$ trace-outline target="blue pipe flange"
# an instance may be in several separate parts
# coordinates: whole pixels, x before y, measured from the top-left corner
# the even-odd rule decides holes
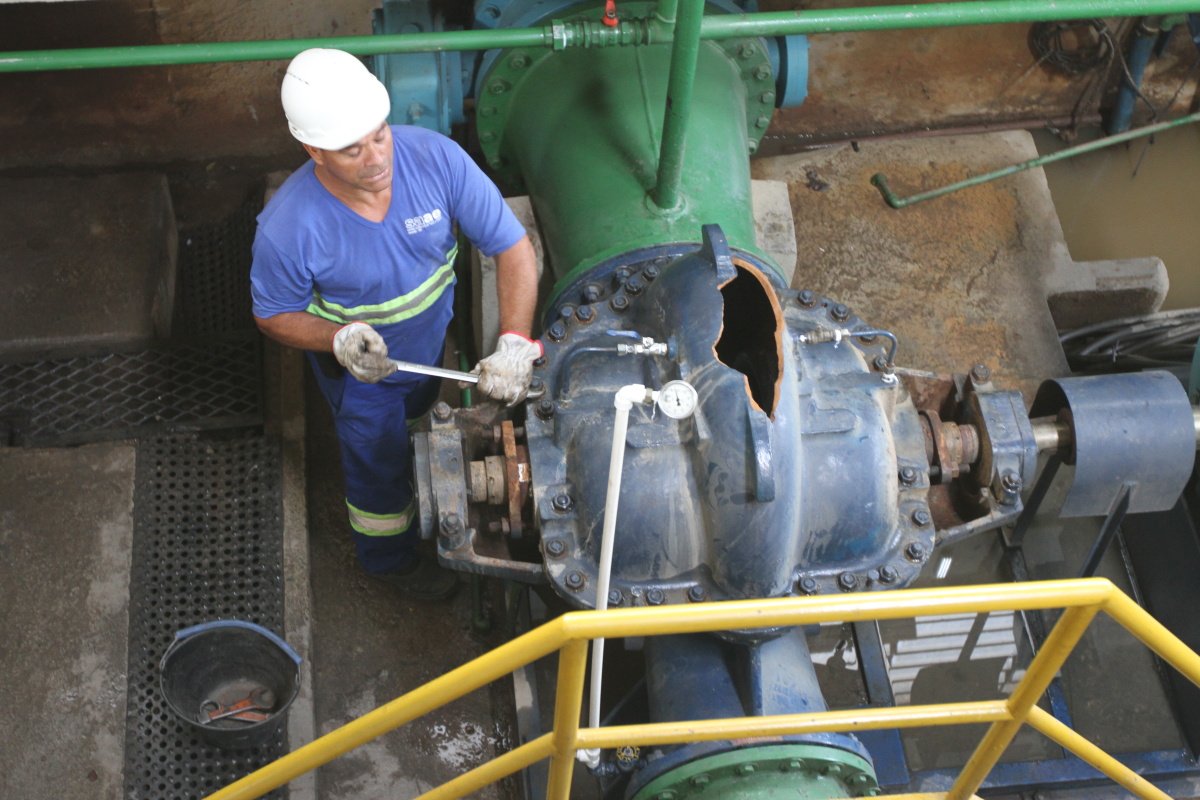
[[[1195,423],[1186,390],[1172,373],[1157,370],[1135,373],[1064,378],[1043,382],[1031,409],[1030,417],[1055,416],[1072,426],[1072,446],[1063,461],[1075,465],[1074,483],[1060,511],[1063,517],[1106,515],[1123,486],[1130,487],[1129,514],[1169,510],[1176,503],[1192,472],[1196,447]]]
[[[372,70],[387,89],[392,101],[392,111],[388,118],[389,123],[415,125],[450,135],[452,125],[464,123],[463,98],[472,78],[469,61],[465,63],[460,52],[434,52],[430,53],[384,54],[373,56]],[[454,30],[445,25],[441,14],[434,12],[428,0],[389,0],[374,14],[373,29],[376,34],[387,35]]]
[[[775,104],[777,108],[792,108],[801,106],[807,97],[807,86],[809,70],[809,46],[807,37],[803,35],[789,35],[769,38],[765,39],[771,66],[776,77],[776,100]]]

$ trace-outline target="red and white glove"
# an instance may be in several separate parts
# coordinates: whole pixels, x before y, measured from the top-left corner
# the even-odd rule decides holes
[[[533,361],[543,355],[543,348],[541,343],[509,330],[500,335],[495,351],[489,356],[481,360],[472,371],[480,376],[478,387],[481,392],[512,407],[522,401],[527,394],[533,370]]]
[[[394,372],[396,368],[388,358],[387,346],[381,335],[370,325],[360,322],[355,322],[338,329],[333,336],[333,352],[337,361],[345,367],[358,380],[367,383],[376,383]]]

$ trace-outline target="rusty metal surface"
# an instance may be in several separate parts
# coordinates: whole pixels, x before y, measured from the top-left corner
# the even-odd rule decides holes
[[[501,432],[505,466],[505,479],[507,514],[510,532],[516,537],[520,537],[523,531],[522,510],[530,492],[530,469],[528,451],[524,444],[518,445],[516,432],[512,421],[504,421],[501,425]]]
[[[1056,127],[1070,127],[1073,117],[1095,125],[1100,105],[1111,103],[1122,68],[1117,62],[1095,72],[1070,77],[1037,58],[1030,48],[1028,23],[818,35],[810,36],[809,97],[800,108],[778,110],[759,150],[760,155],[779,154],[820,143],[952,128],[1011,124],[1038,129],[1048,120]],[[1154,62],[1147,74],[1143,90],[1160,109],[1170,100],[1197,56],[1187,36],[1176,35],[1162,59]],[[801,6],[816,9],[859,7],[869,3],[820,0]],[[1194,103],[1194,80],[1182,93],[1173,110],[1182,115]],[[796,4],[780,0],[764,0],[762,11],[793,10]],[[1130,22],[1112,18],[1106,21],[1119,39],[1127,35]],[[1137,121],[1148,118],[1146,106],[1139,102]]]
[[[942,374],[961,373],[982,362],[1002,387],[1021,389],[1029,399],[1042,379],[1068,372],[1044,296],[1040,275],[1067,254],[1042,172],[1033,170],[908,208],[891,210],[868,182],[873,173],[883,171],[901,192],[942,184],[1036,156],[1030,135],[1024,131],[863,144],[857,149],[844,146],[756,161],[753,165],[753,177],[786,181],[795,218],[798,256],[793,288],[806,288],[847,305],[870,325],[890,330],[899,337],[898,366]]]

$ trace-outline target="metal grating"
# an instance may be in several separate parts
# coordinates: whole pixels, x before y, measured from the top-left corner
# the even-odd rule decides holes
[[[36,446],[60,445],[147,435],[169,430],[248,426],[262,423],[259,335],[247,334],[201,344],[169,346],[134,352],[0,365],[0,422],[7,424],[9,443]]]
[[[256,217],[261,206],[261,201],[248,203],[218,222],[180,230],[179,239],[176,296],[173,324],[174,330],[196,335],[254,329],[250,290],[251,247],[256,229]]]
[[[159,662],[178,630],[217,618],[251,621],[282,635],[283,616],[281,464],[278,444],[260,436],[223,434],[223,439],[175,436],[140,442],[137,456],[130,608],[129,685],[124,793],[127,800],[180,800],[204,797],[286,753],[282,730],[270,741],[251,749],[224,751],[198,739],[178,721],[163,699],[159,683]],[[265,796],[285,798],[285,787]]]

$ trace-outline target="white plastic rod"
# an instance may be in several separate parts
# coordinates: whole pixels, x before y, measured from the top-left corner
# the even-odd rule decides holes
[[[614,404],[616,411],[613,432],[597,586],[597,592],[594,605],[596,610],[602,611],[607,609],[612,560],[629,413],[634,403],[652,401],[657,393],[648,393],[644,385],[635,384],[622,387],[615,395]],[[589,728],[599,728],[601,723],[600,708],[603,662],[604,638],[593,639],[589,707]],[[580,749],[577,754],[580,761],[593,768],[599,765],[600,748]]]

